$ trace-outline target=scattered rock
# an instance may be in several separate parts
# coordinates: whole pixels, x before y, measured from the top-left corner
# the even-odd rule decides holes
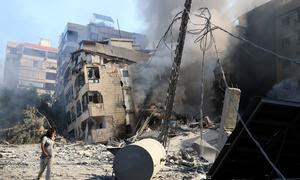
[[[194,160],[194,158],[189,155],[190,154],[185,151],[186,150],[181,149],[181,155],[182,159],[188,161],[189,162],[193,162]]]
[[[4,140],[0,140],[0,144],[9,145],[10,143]]]
[[[179,164],[185,166],[189,167],[193,167],[196,165],[192,162],[183,161],[179,161]]]

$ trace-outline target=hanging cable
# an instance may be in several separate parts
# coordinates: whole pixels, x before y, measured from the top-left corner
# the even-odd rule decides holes
[[[218,53],[216,44],[215,40],[213,36],[213,31],[217,29],[219,29],[240,40],[244,41],[257,48],[274,55],[275,56],[281,59],[284,59],[292,62],[298,64],[298,62],[294,60],[287,57],[282,56],[270,50],[263,48],[248,40],[244,38],[234,35],[231,33],[222,28],[212,24],[211,21],[211,15],[208,8],[200,8],[199,10],[199,14],[196,14],[196,16],[201,18],[205,20],[204,27],[201,29],[194,29],[189,31],[189,33],[194,35],[198,35],[194,42],[199,44],[204,56],[205,55],[205,51],[209,49],[213,44],[215,49],[218,62],[218,63],[221,69],[222,77],[224,81],[226,88],[229,88],[222,65],[220,58],[218,57]],[[273,169],[277,174],[278,176],[284,180],[286,180],[285,176],[284,176],[271,160],[260,144],[254,137],[248,128],[238,111],[238,109],[235,105],[231,99],[231,102],[237,112],[238,121],[242,124],[248,135],[258,148],[264,157],[268,162]],[[210,39],[208,47],[207,45],[207,40],[208,36]],[[204,24],[200,24],[201,27]]]
[[[156,55],[161,46],[161,45],[163,42],[165,46],[169,49],[171,48],[167,45],[166,40],[168,37],[169,33],[173,26],[175,22],[176,22],[181,19],[181,18],[180,14],[181,15],[183,11],[178,12],[175,16],[174,16],[172,21],[163,35],[156,46],[148,61],[144,64],[139,65],[142,67],[138,67],[136,71],[136,72],[140,72],[149,67],[153,59]]]

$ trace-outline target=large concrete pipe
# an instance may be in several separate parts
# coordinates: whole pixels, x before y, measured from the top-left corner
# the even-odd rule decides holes
[[[158,141],[153,139],[148,138],[136,142],[121,149],[117,153],[114,159],[113,166],[114,171],[117,179],[120,180],[148,180],[152,178],[156,174],[157,174],[164,164],[166,155],[166,152],[163,146]]]

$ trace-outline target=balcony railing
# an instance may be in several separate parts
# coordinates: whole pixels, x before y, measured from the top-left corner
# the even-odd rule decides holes
[[[88,105],[90,116],[105,116],[105,114],[104,105],[102,104],[90,104]]]

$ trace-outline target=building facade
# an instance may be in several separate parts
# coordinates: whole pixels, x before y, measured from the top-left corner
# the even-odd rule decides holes
[[[82,25],[73,23],[68,23],[64,31],[60,37],[59,45],[58,62],[58,77],[62,77],[60,75],[65,69],[70,58],[72,52],[76,51],[79,47],[79,42],[84,40],[93,41],[104,41],[112,38],[129,39],[133,39],[133,48],[137,50],[145,50],[148,43],[146,36],[141,34],[128,32],[118,29],[114,29],[114,22],[112,18],[107,16],[97,14],[93,14],[93,18],[90,23],[86,25]],[[62,90],[61,86],[62,79],[58,79],[57,96],[62,95]]]
[[[278,53],[300,62],[300,1],[296,0],[292,0],[283,2],[278,0],[276,0],[278,4],[278,12],[276,15],[275,30],[276,50]],[[293,77],[297,74],[300,75],[299,71],[300,69],[300,65],[295,65],[294,63],[277,59],[277,78],[280,80]]]
[[[71,54],[79,49],[79,42],[86,40],[88,41],[103,42],[113,38],[120,39],[126,39],[132,41],[131,48],[137,50],[145,50],[148,42],[147,41],[146,36],[141,34],[128,32],[117,29],[114,28],[114,22],[112,18],[105,16],[97,14],[93,14],[93,18],[90,23],[86,25],[82,25],[73,23],[68,23],[64,31],[60,37],[59,45],[58,49],[58,63],[57,80],[57,84],[55,94],[56,100],[54,106],[58,109],[62,109],[66,104],[66,100],[64,94],[64,82],[63,77],[67,67],[71,58]],[[61,126],[61,129],[66,129],[67,124],[62,123],[58,126]],[[62,113],[60,118],[63,123],[65,118],[66,114]],[[117,41],[113,42],[119,44],[110,44],[114,46],[124,45],[124,43],[120,43]]]
[[[268,49],[280,55],[296,60],[300,58],[300,1],[296,0],[270,0],[270,1],[250,11],[239,18],[239,27],[241,35],[264,48]],[[253,52],[250,47],[246,47],[252,52],[247,52],[256,56],[259,59],[272,60],[274,64],[267,68],[273,68],[276,73],[274,76],[276,82],[292,77],[299,70],[299,66],[271,55],[261,50]]]
[[[283,80],[293,78],[299,74],[299,65],[280,58],[268,52],[269,49],[276,54],[296,60],[300,58],[298,37],[300,41],[300,24],[298,20],[300,16],[300,1],[296,0],[271,0],[264,4],[255,8],[238,18],[238,29],[241,36],[265,49],[265,51],[245,42],[241,42],[236,47],[231,58],[233,63],[231,68],[235,75],[236,83],[235,83],[242,91],[241,101],[242,107],[247,105],[250,98],[254,96],[266,96],[273,86]]]
[[[72,53],[70,60],[63,73],[63,90],[66,104],[65,108],[68,133],[78,139],[83,139],[89,142],[107,142],[110,138],[123,136],[131,131],[135,126],[135,112],[134,103],[132,95],[132,91],[130,71],[130,66],[139,61],[147,60],[149,55],[133,50],[132,46],[134,41],[123,39],[114,39],[100,43],[93,41],[81,41],[79,50]]]
[[[51,45],[48,40],[41,40],[40,44],[25,43],[9,42],[7,43],[6,52],[4,72],[4,86],[11,89],[18,88],[36,88],[38,94],[46,94],[53,95],[55,91],[56,82],[57,60],[57,49],[50,47]]]

